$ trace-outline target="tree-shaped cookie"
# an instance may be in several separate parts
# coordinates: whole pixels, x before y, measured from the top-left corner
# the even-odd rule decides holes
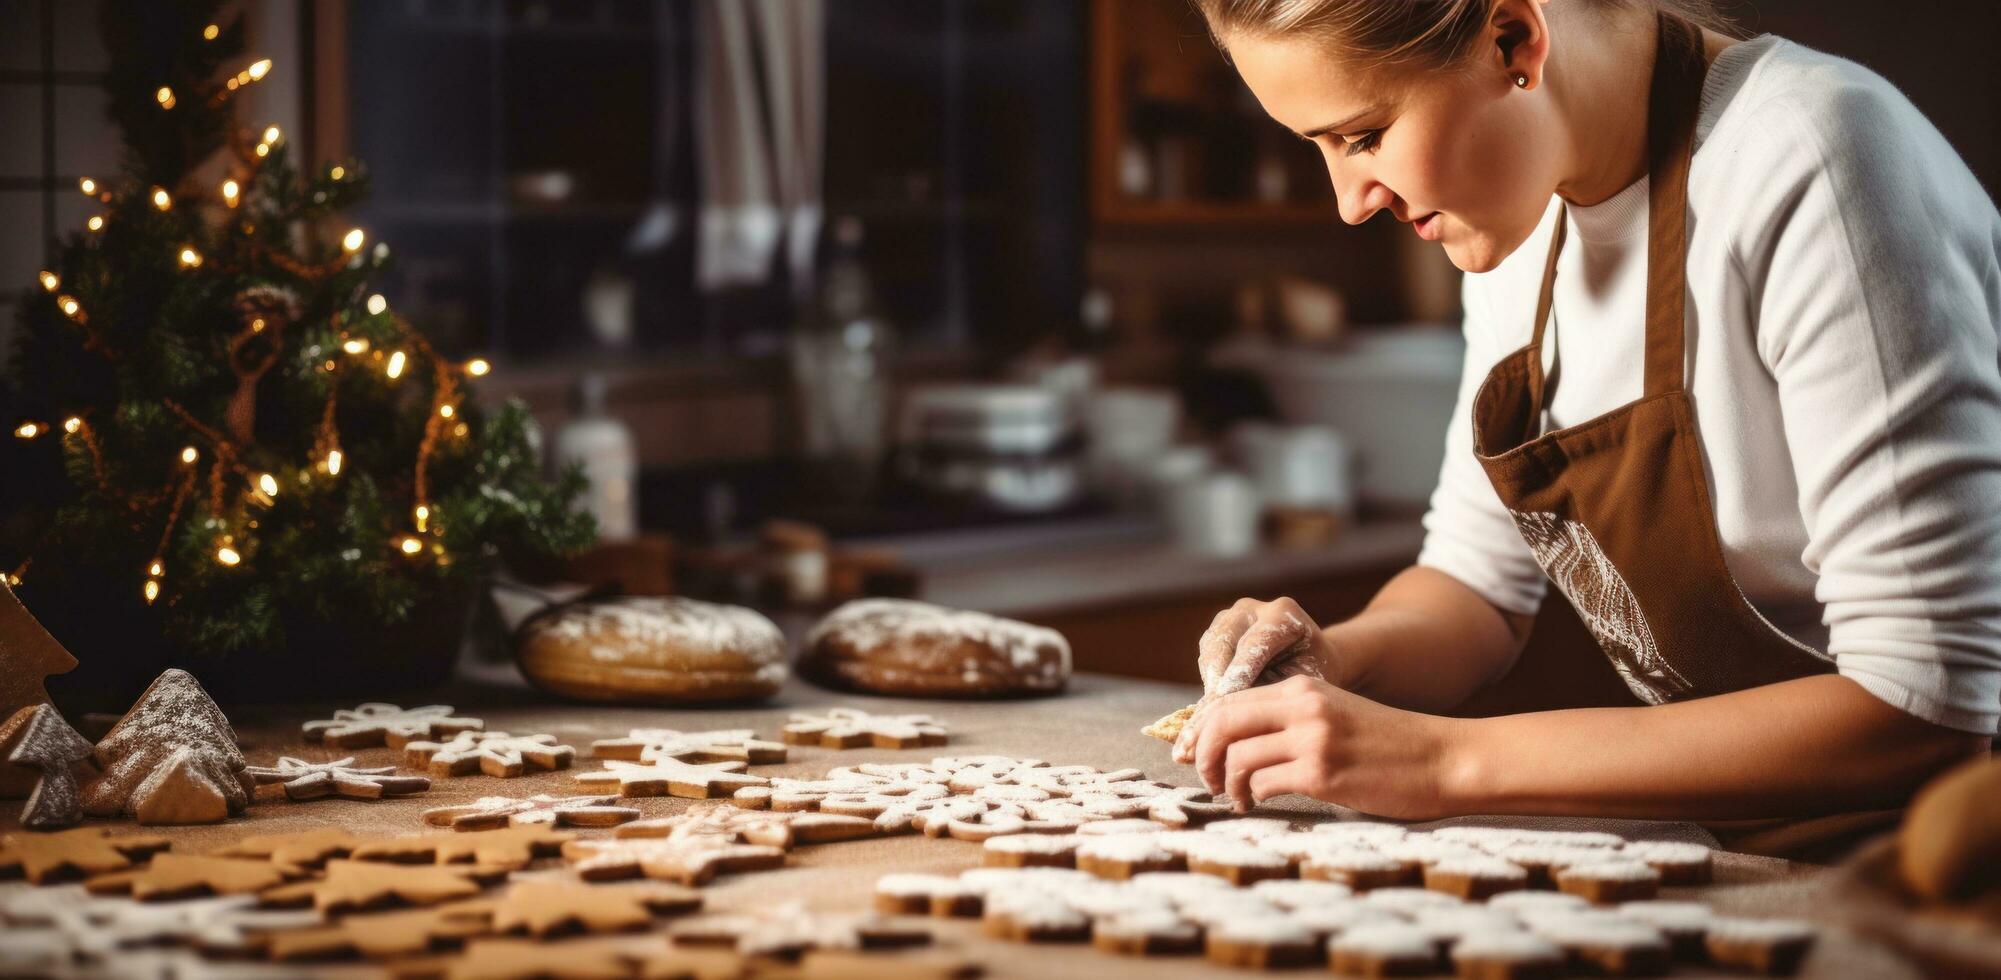
[[[354,768],[352,756],[319,764],[292,757],[280,757],[274,766],[249,766],[244,771],[257,784],[256,796],[258,800],[281,799],[300,801],[333,796],[355,799],[375,799],[420,793],[430,788],[431,782],[427,776],[395,775],[396,766]]]
[[[412,740],[444,738],[461,732],[483,729],[485,723],[481,719],[455,717],[452,706],[430,705],[406,709],[393,704],[372,702],[362,704],[353,709],[337,709],[331,719],[312,721],[303,724],[302,735],[307,742],[345,748],[384,746],[400,749]]]
[[[422,815],[426,824],[450,828],[457,831],[475,831],[507,826],[538,825],[592,827],[609,826],[636,819],[642,814],[638,809],[615,805],[616,795],[586,795],[561,797],[539,794],[525,799],[499,796],[479,798],[471,803],[427,809]]]
[[[103,772],[84,789],[82,803],[86,814],[103,817],[127,815],[144,824],[215,823],[243,810],[249,800],[238,774],[246,767],[229,722],[191,674],[175,668],[162,673],[96,747],[94,754]]]
[[[660,759],[647,763],[605,762],[603,771],[576,774],[576,780],[591,787],[609,789],[615,786],[622,797],[672,796],[701,799],[730,794],[744,787],[764,785],[768,780],[764,777],[744,774],[745,762],[726,762],[703,764],[686,763],[671,759]]]
[[[592,744],[592,755],[598,758],[632,761],[649,761],[666,758],[689,762],[740,761],[750,764],[769,764],[786,762],[788,749],[784,743],[759,739],[751,729],[686,732],[669,729],[643,728],[630,730],[626,738],[597,740]]]
[[[0,877],[22,876],[35,884],[127,869],[172,845],[166,838],[152,835],[124,835],[113,837],[107,828],[86,827],[52,833],[12,833],[0,838]]]
[[[546,771],[570,768],[575,756],[574,747],[558,744],[554,735],[542,734],[516,736],[505,732],[469,732],[462,732],[443,742],[412,741],[405,744],[406,764],[414,768],[427,768],[434,777],[460,776],[476,771],[500,778],[515,778],[528,771]]]
[[[684,887],[652,882],[618,886],[596,885],[560,880],[515,881],[494,903],[493,930],[499,933],[524,932],[537,938],[572,932],[602,933],[641,930],[651,925],[655,916],[683,915],[698,911],[704,902],[701,893]]]
[[[8,717],[23,707],[48,703],[49,699],[43,686],[46,676],[68,672],[77,665],[77,661],[25,608],[4,581],[0,581],[0,717]]]
[[[71,826],[81,821],[83,815],[74,765],[91,754],[92,746],[72,729],[51,704],[40,704],[23,709],[23,723],[6,758],[7,763],[38,770],[41,775],[22,810],[21,824],[29,829],[48,830]]]
[[[737,843],[717,836],[648,839],[574,840],[563,846],[563,856],[581,878],[591,881],[644,877],[692,886],[706,883],[719,873],[764,870],[783,866],[786,850],[774,846]]]
[[[929,715],[878,715],[852,708],[834,707],[819,715],[795,713],[781,731],[788,744],[819,745],[829,748],[850,748],[868,745],[879,748],[909,748],[946,745],[948,731],[942,723]]]

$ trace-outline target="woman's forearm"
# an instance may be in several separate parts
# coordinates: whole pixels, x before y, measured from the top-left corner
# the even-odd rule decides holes
[[[1691,820],[1794,816],[1899,806],[1931,775],[1961,759],[1987,750],[1988,738],[1936,726],[1894,709],[1843,676],[1825,674],[1707,698],[1650,707],[1574,709],[1454,721],[1453,749],[1441,777],[1453,808],[1461,813],[1567,814]]]
[[[1332,649],[1326,679],[1335,685],[1392,706],[1432,713],[1449,710],[1508,671],[1514,662],[1528,627],[1528,617],[1511,617],[1497,610],[1477,593],[1445,573],[1415,565],[1399,574],[1382,588],[1363,612],[1324,631]]]

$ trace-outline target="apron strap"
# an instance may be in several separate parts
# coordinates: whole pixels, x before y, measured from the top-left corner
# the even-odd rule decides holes
[[[1685,356],[1686,240],[1687,181],[1694,144],[1694,125],[1707,68],[1700,31],[1687,21],[1662,11],[1657,18],[1660,33],[1649,101],[1649,215],[1647,303],[1644,391],[1647,397],[1683,389]]]
[[[1694,127],[1707,67],[1700,30],[1687,21],[1663,11],[1657,15],[1658,41],[1649,98],[1648,133],[1649,157],[1649,227],[1647,265],[1644,395],[1651,396],[1682,389],[1684,382],[1685,358],[1686,242],[1687,179],[1694,146]],[[1553,290],[1559,255],[1567,234],[1567,205],[1561,205],[1552,235],[1536,307],[1528,369],[1529,409],[1521,442],[1537,439],[1548,393],[1540,349],[1553,307]]]

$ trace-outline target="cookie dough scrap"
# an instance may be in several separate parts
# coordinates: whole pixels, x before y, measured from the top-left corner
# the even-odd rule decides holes
[[[826,710],[824,714],[794,713],[791,722],[783,727],[782,734],[787,744],[818,745],[828,748],[851,748],[863,746],[897,749],[945,745],[948,738],[948,729],[940,721],[930,715],[878,715],[852,708],[834,707]]]
[[[16,832],[0,837],[0,877],[23,876],[32,883],[39,884],[127,869],[159,852],[169,849],[172,844],[167,838],[153,835],[112,835],[108,828],[85,827],[52,833]]]
[[[788,749],[784,743],[759,739],[754,731],[747,729],[686,732],[670,729],[643,728],[630,730],[625,738],[597,740],[592,744],[592,755],[598,758],[631,761],[650,761],[658,759],[675,759],[686,762],[740,761],[749,764],[784,763],[787,759]]]
[[[496,796],[482,797],[470,803],[427,809],[421,814],[425,823],[464,832],[487,830],[508,826],[542,825],[547,826],[598,827],[617,825],[641,817],[639,809],[615,805],[616,795],[555,796],[539,794],[528,798]]]
[[[463,776],[476,771],[498,778],[515,778],[532,771],[550,771],[570,768],[575,756],[574,747],[558,744],[556,737],[548,734],[514,735],[504,732],[468,732],[460,732],[445,742],[411,741],[405,744],[406,764],[414,768],[427,768],[433,777]]]
[[[254,798],[259,801],[284,799],[302,801],[334,796],[351,799],[376,799],[422,793],[430,788],[431,780],[425,776],[395,775],[396,766],[354,767],[355,758],[350,756],[328,762],[316,763],[293,757],[280,757],[273,766],[249,766],[243,772],[256,783]]]
[[[484,729],[484,723],[481,719],[456,717],[453,707],[445,705],[430,705],[406,709],[390,703],[371,702],[362,704],[355,708],[335,710],[333,718],[306,722],[302,728],[302,735],[306,742],[345,748],[360,748],[386,745],[399,750],[412,740],[445,738],[461,732]]]
[[[1197,706],[1192,704],[1168,714],[1145,727],[1141,730],[1141,734],[1172,743],[1177,740],[1186,724],[1192,718]]]
[[[588,786],[609,789],[616,786],[619,795],[627,797],[671,796],[702,799],[732,794],[742,788],[767,785],[767,777],[744,774],[746,763],[733,761],[704,764],[687,763],[672,759],[659,759],[645,763],[606,761],[602,771],[576,774],[575,780]]]

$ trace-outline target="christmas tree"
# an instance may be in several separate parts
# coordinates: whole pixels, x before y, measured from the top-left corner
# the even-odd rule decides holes
[[[98,213],[61,241],[57,260],[24,295],[0,404],[17,443],[1,462],[0,573],[84,661],[84,674],[101,657],[143,661],[128,648],[151,641],[165,659],[238,666],[300,657],[384,657],[372,645],[404,628],[461,624],[478,581],[499,562],[570,552],[590,543],[591,523],[571,507],[578,480],[542,482],[525,409],[515,402],[488,413],[474,405],[469,387],[489,363],[445,357],[368,286],[391,259],[390,249],[337,219],[367,191],[367,172],[353,160],[304,169],[278,126],[246,127],[236,114],[236,97],[279,68],[245,51],[241,15],[218,18],[219,0],[110,0],[100,14],[109,59],[109,112],[124,136],[123,174],[80,181]],[[157,658],[119,679],[152,676]],[[456,637],[457,629],[429,629],[434,642]],[[319,676],[336,676],[338,664],[313,663]],[[348,649],[324,649],[336,635]]]

